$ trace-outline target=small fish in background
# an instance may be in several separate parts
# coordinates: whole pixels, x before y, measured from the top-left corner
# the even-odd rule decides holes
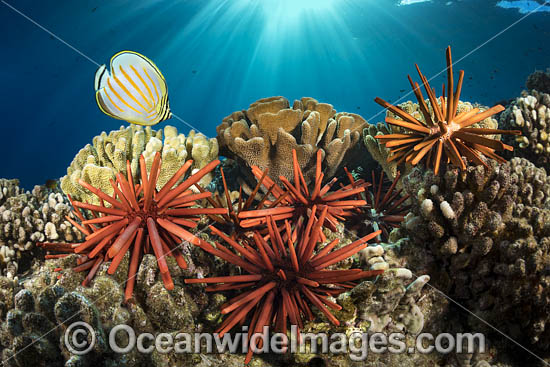
[[[110,61],[110,73],[105,65],[100,66],[96,72],[95,79],[96,100],[101,111],[113,118],[126,121],[133,124],[151,126],[172,117],[169,105],[167,84],[162,74],[156,65],[148,58],[136,52],[130,51],[121,51],[113,56]]]
[[[58,181],[53,179],[48,179],[47,181],[46,179],[45,186],[49,189],[54,190],[56,189],[58,185]]]

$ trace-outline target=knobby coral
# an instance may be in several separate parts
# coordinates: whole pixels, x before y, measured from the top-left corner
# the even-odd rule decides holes
[[[424,160],[427,166],[433,168],[435,173],[439,173],[440,165],[450,162],[455,166],[465,170],[466,166],[460,156],[464,156],[475,164],[487,166],[480,156],[486,156],[501,162],[505,161],[494,151],[513,150],[513,147],[494,139],[489,139],[486,135],[504,134],[521,135],[520,131],[514,131],[472,127],[473,125],[503,110],[503,106],[497,105],[481,113],[478,107],[466,112],[456,114],[462,87],[464,72],[460,71],[456,90],[454,90],[453,67],[450,46],[446,50],[447,68],[447,91],[445,99],[445,83],[439,102],[427,79],[416,64],[418,73],[428,95],[430,106],[425,101],[418,83],[413,82],[410,76],[408,78],[425,120],[419,120],[402,109],[387,102],[377,96],[376,102],[402,119],[386,117],[386,123],[402,128],[407,132],[374,136],[390,149],[391,155],[387,161],[397,160],[397,164],[404,162],[415,165]],[[435,119],[430,113],[430,107],[433,111]]]
[[[511,103],[504,112],[500,115],[500,121],[503,127],[520,129],[523,133],[523,136],[513,138],[509,137],[509,143],[516,148],[515,155],[526,158],[533,162],[538,166],[547,167],[550,160],[550,94],[542,93],[534,90],[529,93],[524,91],[521,96]]]
[[[160,190],[155,189],[161,168],[161,155],[157,151],[148,176],[144,155],[140,157],[141,184],[133,185],[131,164],[127,160],[127,177],[119,172],[116,176],[116,183],[111,180],[114,195],[110,196],[82,180],[78,181],[82,186],[98,197],[101,205],[95,205],[72,200],[75,215],[80,219],[81,224],[71,220],[86,236],[86,241],[82,243],[67,243],[63,244],[45,243],[40,245],[49,250],[83,255],[74,271],[89,271],[83,285],[88,284],[104,261],[111,260],[108,273],[113,274],[127,252],[132,248],[125,296],[126,300],[132,297],[136,274],[140,261],[144,254],[153,252],[156,256],[160,272],[166,288],[170,290],[174,287],[165,256],[173,256],[181,268],[188,267],[179,247],[182,240],[203,247],[202,241],[184,228],[195,228],[202,214],[224,214],[228,211],[223,208],[192,208],[196,201],[210,196],[211,192],[195,193],[189,189],[220,163],[216,159],[175,187],[176,183],[182,178],[193,164],[193,160],[188,160],[167,182]],[[93,219],[85,219],[86,210],[92,213]],[[63,254],[48,256],[52,257],[67,256]]]
[[[32,265],[33,259],[37,259],[37,253],[34,244],[39,241],[78,241],[82,239],[80,231],[76,228],[65,218],[70,212],[70,207],[67,198],[58,191],[50,189],[45,186],[35,186],[32,191],[26,191],[19,187],[19,180],[12,180],[0,179],[0,271],[10,277],[15,277],[18,273],[25,272]]]
[[[323,211],[327,209],[322,225],[335,232],[338,220],[342,220],[351,214],[351,210],[357,206],[365,205],[366,201],[362,199],[356,199],[352,197],[364,191],[364,187],[354,187],[350,184],[342,187],[336,191],[329,192],[331,188],[338,179],[334,178],[326,184],[322,185],[325,174],[321,169],[322,159],[322,152],[317,150],[317,157],[313,187],[309,188],[298,162],[297,153],[293,150],[292,155],[294,183],[290,183],[286,176],[280,176],[279,180],[284,184],[282,188],[266,176],[266,171],[262,171],[259,167],[252,167],[252,172],[258,180],[260,180],[270,194],[276,199],[272,201],[265,201],[265,209],[250,210],[239,213],[238,217],[242,219],[241,224],[244,228],[265,224],[268,216],[272,216],[275,221],[280,221],[292,218],[292,227],[302,227],[307,223],[308,229],[312,224],[313,220],[321,217]]]
[[[331,104],[321,103],[312,98],[304,98],[295,101],[291,108],[288,100],[282,97],[272,97],[255,101],[246,111],[237,111],[226,117],[217,128],[220,151],[227,156],[240,161],[242,165],[256,166],[263,170],[269,169],[269,177],[280,185],[279,176],[291,177],[293,173],[291,150],[296,150],[299,165],[304,174],[304,178],[307,183],[314,180],[315,166],[313,161],[318,150],[322,150],[323,169],[327,178],[332,177],[343,164],[354,154],[354,149],[361,138],[361,133],[367,122],[359,115],[345,112],[337,113]]]
[[[217,242],[216,247],[205,250],[239,267],[248,274],[195,279],[186,279],[185,283],[217,283],[206,288],[207,291],[239,290],[240,294],[232,298],[221,306],[221,314],[229,314],[217,330],[221,337],[236,325],[245,321],[248,315],[252,315],[249,336],[263,331],[264,327],[273,325],[277,331],[286,333],[288,323],[302,329],[305,319],[313,320],[314,316],[310,304],[319,309],[334,325],[339,325],[339,320],[327,309],[341,310],[341,306],[329,299],[355,286],[354,281],[381,274],[381,270],[364,271],[360,269],[331,270],[327,268],[356,254],[368,246],[367,242],[381,232],[377,231],[339,249],[334,250],[339,241],[335,239],[317,251],[320,241],[320,231],[323,225],[324,218],[328,213],[329,207],[325,205],[319,219],[314,219],[312,225],[303,230],[293,230],[286,219],[283,229],[279,231],[272,216],[267,216],[267,223],[270,230],[269,240],[265,240],[258,231],[254,232],[254,243],[256,248],[241,245],[222,232],[212,227],[213,231],[232,247],[233,251]],[[248,337],[249,347],[245,363],[249,363],[256,348],[261,348],[261,343],[254,342]],[[286,232],[285,241],[281,232]]]
[[[469,165],[464,172],[451,167],[442,175],[435,175],[433,171],[416,168],[402,181],[406,191],[411,194],[412,213],[407,216],[403,227],[415,248],[413,256],[426,256],[426,252],[417,250],[424,247],[434,260],[430,270],[437,285],[462,302],[478,316],[491,323],[499,323],[499,329],[515,338],[529,336],[530,342],[542,349],[550,349],[550,319],[547,311],[550,306],[550,294],[548,268],[550,253],[550,178],[545,171],[525,159],[517,157],[502,165],[490,159],[486,162],[489,167]]]
[[[528,90],[536,90],[541,93],[550,93],[550,68],[545,71],[538,70],[529,75],[526,82],[526,86]]]

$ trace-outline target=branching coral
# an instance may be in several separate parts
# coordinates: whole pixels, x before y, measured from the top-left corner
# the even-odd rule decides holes
[[[349,113],[336,113],[331,104],[319,103],[311,98],[302,98],[290,108],[289,101],[282,97],[272,97],[256,101],[245,111],[238,111],[226,117],[217,128],[219,144],[222,154],[239,160],[249,166],[256,166],[263,170],[268,169],[270,178],[280,184],[279,176],[291,177],[293,172],[291,151],[296,150],[299,166],[303,171],[305,181],[308,183],[314,180],[315,168],[314,158],[318,150],[322,151],[323,169],[326,178],[332,177],[341,166],[346,162],[360,138],[362,130],[366,125],[366,121],[358,115]]]
[[[176,172],[160,190],[156,189],[159,176],[162,171],[160,153],[157,151],[148,176],[144,155],[140,157],[141,184],[134,185],[130,160],[127,163],[127,177],[120,173],[116,174],[116,183],[110,180],[114,194],[110,196],[82,180],[78,183],[98,197],[101,205],[95,205],[72,200],[75,215],[80,219],[81,224],[72,221],[86,236],[86,242],[79,244],[59,244],[45,243],[41,245],[50,250],[84,255],[80,263],[73,271],[90,271],[83,284],[88,284],[104,261],[112,260],[108,272],[113,275],[125,255],[131,248],[131,256],[125,295],[126,301],[132,296],[136,273],[143,254],[153,252],[157,258],[158,264],[166,289],[173,289],[173,283],[166,261],[166,256],[174,256],[180,268],[186,268],[187,264],[178,245],[184,240],[199,246],[203,246],[202,241],[182,227],[195,228],[201,214],[226,214],[228,209],[206,208],[190,208],[199,200],[211,196],[210,192],[195,194],[189,189],[220,163],[216,160],[211,162],[199,171],[186,178],[181,184],[174,186],[181,180],[194,162],[190,159]],[[85,210],[91,211],[93,219],[85,219]]]
[[[520,97],[510,104],[500,117],[502,127],[521,129],[523,136],[508,139],[508,142],[516,148],[515,153],[516,156],[525,157],[539,166],[547,167],[550,162],[550,95],[534,90],[530,93],[524,91]]]
[[[130,167],[133,173],[133,181],[137,182],[139,178],[139,161],[140,155],[144,155],[147,169],[151,168],[156,152],[160,152],[163,160],[163,166],[157,181],[157,189],[161,188],[187,160],[193,159],[193,170],[201,169],[218,156],[218,147],[216,139],[207,139],[203,134],[196,134],[192,129],[187,137],[183,134],[179,134],[175,127],[169,126],[164,127],[164,142],[162,130],[154,131],[149,127],[143,128],[132,124],[132,126],[115,131],[94,137],[92,145],[88,144],[77,154],[68,168],[67,173],[61,180],[61,188],[67,195],[71,195],[76,200],[84,201],[99,205],[98,198],[85,189],[78,183],[80,179],[110,195],[114,192],[109,179],[115,179],[117,172],[126,175],[126,162],[130,160]],[[212,179],[209,174],[204,176],[200,183],[205,186]]]
[[[351,198],[365,190],[362,186],[354,187],[350,184],[332,192],[329,191],[338,178],[334,178],[326,184],[322,185],[325,174],[321,169],[322,163],[322,151],[317,151],[317,159],[315,169],[315,179],[313,187],[309,188],[298,162],[297,153],[293,150],[292,155],[294,183],[290,183],[285,176],[280,176],[279,180],[284,184],[282,188],[266,176],[266,171],[262,171],[259,167],[252,167],[252,171],[256,178],[262,182],[268,192],[274,196],[275,200],[271,201],[263,201],[262,206],[265,202],[265,209],[250,210],[239,213],[238,217],[242,219],[241,226],[247,228],[266,224],[268,216],[272,216],[275,221],[279,221],[292,218],[292,227],[311,226],[314,219],[323,218],[322,225],[335,232],[338,221],[351,214],[351,210],[357,206],[366,205],[366,200]],[[326,208],[326,215],[322,214]]]
[[[397,160],[397,164],[405,162],[414,166],[424,160],[428,167],[432,167],[437,175],[441,165],[449,162],[462,169],[466,167],[460,156],[465,156],[468,160],[481,165],[486,165],[480,156],[486,156],[502,162],[504,159],[493,153],[497,150],[513,150],[512,147],[501,142],[484,136],[484,135],[507,134],[518,135],[522,132],[472,127],[477,123],[503,110],[502,105],[497,105],[483,112],[476,108],[456,114],[462,87],[464,72],[460,71],[457,87],[454,92],[453,67],[450,46],[447,50],[447,94],[445,99],[445,83],[439,101],[425,76],[421,72],[416,64],[416,68],[427,93],[434,116],[433,118],[422,94],[419,84],[413,82],[409,75],[409,80],[420,107],[424,120],[419,120],[402,109],[393,105],[377,97],[375,101],[401,118],[386,117],[386,123],[404,129],[404,133],[385,134],[374,136],[390,149],[391,155],[387,161]]]
[[[352,174],[346,170],[347,175],[352,187],[365,187],[364,193],[356,196],[360,199],[365,198],[367,203],[365,206],[359,206],[352,211],[353,215],[351,219],[352,225],[350,226],[361,233],[365,231],[369,232],[381,230],[380,236],[376,237],[376,242],[388,242],[390,232],[394,228],[398,228],[411,207],[404,204],[410,195],[401,195],[402,189],[395,189],[400,178],[399,171],[388,187],[382,170],[379,179],[375,179],[375,172],[371,170],[372,182],[366,182],[363,180],[355,180]]]
[[[36,256],[34,242],[47,240],[54,241],[77,241],[82,239],[81,233],[65,218],[70,212],[69,204],[66,198],[60,193],[42,186],[37,186],[30,192],[20,189],[18,180],[10,180],[0,179],[0,270],[9,277],[15,277],[18,272],[25,271],[30,267],[32,259]]]
[[[248,246],[243,246],[212,226],[213,231],[232,247],[233,251],[216,242],[216,249],[205,250],[241,268],[248,274],[196,279],[186,279],[185,283],[217,283],[206,288],[209,291],[240,290],[240,294],[227,301],[221,308],[222,314],[229,314],[217,330],[221,337],[239,323],[246,320],[247,315],[252,315],[249,335],[262,332],[264,327],[273,325],[277,331],[286,333],[288,323],[303,327],[304,319],[313,320],[314,316],[310,304],[319,310],[336,326],[339,322],[329,309],[338,310],[342,307],[332,301],[328,297],[337,296],[353,286],[355,281],[380,274],[381,270],[365,271],[358,269],[332,270],[326,269],[368,247],[368,241],[381,232],[375,232],[339,249],[333,250],[340,240],[336,239],[317,251],[323,219],[327,214],[329,207],[325,207],[319,219],[314,221],[306,230],[292,230],[287,220],[282,232],[286,232],[286,242],[276,226],[273,217],[269,216],[267,222],[270,229],[270,238],[268,243],[258,232],[254,233],[255,248]],[[245,363],[250,362],[253,351],[262,345],[253,342],[248,338],[249,349]]]
[[[550,258],[550,178],[543,169],[539,169],[525,159],[515,158],[501,165],[494,161],[487,161],[488,169],[482,166],[468,166],[466,170],[448,169],[442,177],[435,175],[431,170],[424,172],[417,168],[403,180],[404,187],[411,195],[413,213],[406,218],[404,227],[413,244],[422,247],[428,246],[435,259],[431,274],[439,274],[434,279],[439,287],[447,290],[477,315],[491,323],[498,323],[500,330],[514,337],[529,335],[531,343],[545,349],[550,348],[550,319],[546,310],[550,307],[550,289],[548,285],[548,262]]]

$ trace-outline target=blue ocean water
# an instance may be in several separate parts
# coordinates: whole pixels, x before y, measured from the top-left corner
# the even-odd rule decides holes
[[[0,177],[19,178],[26,188],[62,176],[76,153],[102,131],[117,129],[125,122],[111,119],[99,111],[94,98],[93,81],[97,65],[64,44],[12,9],[8,4],[53,33],[99,64],[107,63],[112,55],[123,49],[138,51],[155,61],[168,81],[172,110],[204,134],[215,137],[215,128],[225,116],[263,97],[282,95],[291,100],[307,95],[332,104],[337,110],[359,113],[373,123],[383,121],[383,111],[372,101],[377,95],[393,102],[411,99],[407,73],[416,78],[414,63],[418,63],[428,77],[436,75],[445,69],[445,48],[451,44],[457,69],[466,70],[462,99],[488,105],[518,96],[528,75],[535,70],[550,68],[550,12],[527,13],[541,1],[510,1],[482,0],[443,1],[403,0],[59,0],[1,0],[0,5],[0,37],[2,56],[0,75],[2,108],[0,153],[3,158]],[[173,119],[156,126],[173,125],[185,133],[190,129]],[[441,85],[444,73],[434,79],[433,85]]]

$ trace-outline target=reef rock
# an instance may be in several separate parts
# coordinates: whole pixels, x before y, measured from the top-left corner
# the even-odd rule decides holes
[[[542,93],[550,93],[550,68],[546,72],[538,70],[528,76],[526,83],[527,90],[536,90]]]

